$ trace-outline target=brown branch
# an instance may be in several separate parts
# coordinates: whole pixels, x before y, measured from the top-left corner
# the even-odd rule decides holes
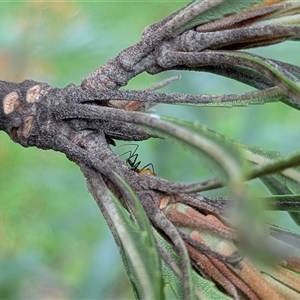
[[[222,183],[215,179],[189,185],[174,183],[132,169],[110,150],[109,144],[114,144],[114,139],[131,140],[144,140],[154,136],[137,126],[144,125],[171,133],[177,130],[183,141],[194,140],[186,132],[148,115],[135,113],[117,106],[111,100],[198,104],[210,101],[234,101],[242,95],[217,96],[168,94],[149,91],[117,91],[121,86],[125,86],[132,78],[143,72],[154,74],[173,69],[183,69],[214,72],[236,79],[261,89],[270,88],[278,84],[289,97],[300,97],[293,91],[287,90],[276,76],[267,69],[244,58],[233,57],[231,51],[220,51],[215,49],[238,49],[273,43],[287,39],[299,37],[300,32],[298,27],[264,26],[256,30],[246,27],[239,28],[244,18],[233,24],[227,19],[225,23],[212,23],[213,32],[209,32],[205,25],[181,33],[181,28],[195,16],[224,1],[211,2],[205,0],[183,15],[182,9],[158,23],[148,27],[144,32],[140,42],[124,50],[117,56],[87,76],[80,86],[70,85],[62,89],[54,88],[47,84],[29,80],[20,83],[0,82],[0,129],[6,132],[13,141],[25,147],[37,147],[43,149],[50,149],[64,153],[72,161],[79,165],[87,180],[88,187],[96,201],[113,233],[117,243],[119,242],[109,211],[109,190],[120,199],[126,209],[135,210],[128,195],[118,180],[116,173],[125,180],[139,198],[153,226],[172,244],[180,258],[181,268],[180,272],[163,250],[160,251],[167,262],[183,280],[185,298],[189,299],[193,288],[189,285],[190,265],[186,244],[192,258],[200,268],[206,267],[211,269],[207,274],[220,283],[233,297],[238,297],[236,286],[254,299],[255,295],[238,278],[243,271],[239,271],[245,262],[240,254],[226,255],[187,234],[182,227],[208,231],[225,239],[238,240],[237,232],[220,221],[228,207],[220,201],[213,203],[210,199],[196,194],[186,195],[197,190],[220,187]],[[295,82],[299,80],[300,74],[299,68],[273,60],[259,59],[275,67],[289,79]],[[185,214],[174,210],[172,214],[166,212],[170,204],[183,203],[195,210],[188,220],[184,219]],[[229,278],[228,267],[237,274]],[[249,281],[256,273],[251,271],[251,276],[243,275]],[[251,14],[251,22],[257,19],[258,14]],[[272,7],[268,13],[276,11],[280,5]],[[235,29],[228,29],[232,24]],[[256,280],[255,285],[261,286]],[[226,30],[214,31],[221,28]]]

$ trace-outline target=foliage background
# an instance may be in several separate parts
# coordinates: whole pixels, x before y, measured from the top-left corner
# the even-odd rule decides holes
[[[1,132],[0,140],[0,299],[40,298],[63,299],[129,299],[133,297],[115,245],[101,214],[85,186],[85,181],[77,166],[67,160],[63,154],[35,149],[25,149],[11,142],[7,136]],[[12,2],[0,3],[0,67],[2,80],[18,82],[28,79],[47,82],[54,86],[63,87],[70,83],[80,84],[82,78],[122,50],[138,41],[142,31],[146,26],[161,19],[182,6],[187,1],[175,2],[154,1],[142,2],[123,1],[111,2]],[[280,103],[268,105],[227,109],[159,105],[154,108],[157,113],[197,121],[238,141],[288,154],[299,149],[300,139],[298,112]],[[138,152],[143,163],[153,162],[157,175],[168,179],[190,182],[208,177],[200,161],[192,157],[182,149],[161,140],[154,140],[141,143]],[[166,87],[164,91],[213,94],[248,92],[250,88],[236,82],[212,75],[181,72],[181,80]],[[259,54],[299,65],[300,59],[295,41],[255,50]],[[171,72],[157,76],[140,75],[125,88],[140,89],[178,73]],[[282,213],[273,213],[266,216],[278,224],[299,230],[291,221],[287,215]],[[259,194],[267,194],[262,186],[256,183]],[[115,150],[121,154],[131,148],[127,146]]]

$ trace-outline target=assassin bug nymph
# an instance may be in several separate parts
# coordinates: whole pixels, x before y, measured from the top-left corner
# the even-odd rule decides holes
[[[140,163],[141,165],[141,161],[138,160],[138,153],[136,153],[137,149],[138,149],[139,145],[134,145],[135,147],[134,151],[129,150],[121,155],[122,156],[128,153],[130,154],[126,160],[127,165],[134,171],[141,175],[144,174],[153,175],[151,176],[156,176],[156,174],[154,170],[154,167],[152,163],[149,163],[140,169],[139,168]],[[121,146],[126,146],[124,145],[123,145]]]

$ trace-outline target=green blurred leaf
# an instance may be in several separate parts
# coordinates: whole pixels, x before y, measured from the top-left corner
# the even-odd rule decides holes
[[[250,8],[255,4],[263,2],[262,0],[253,0],[243,1],[237,0],[225,1],[223,0],[219,1],[215,1],[215,5],[211,2],[200,0],[193,1],[182,10],[179,12],[178,18],[183,17],[189,14],[191,15],[189,19],[177,30],[175,35],[193,27],[216,20],[221,19],[224,17],[234,13],[237,14],[243,10],[243,9]],[[214,5],[216,7],[210,7]],[[199,11],[201,13],[196,13]]]
[[[277,196],[265,197],[264,196],[264,200],[269,208],[271,209],[278,210],[290,212],[300,212],[300,196],[288,195],[275,195]]]
[[[138,200],[129,187],[125,184],[123,180],[118,181],[126,188],[128,189],[135,203],[136,207],[138,207],[136,214],[141,222],[138,224],[142,227],[139,227],[128,214],[119,201],[111,192],[115,212],[109,212],[113,222],[115,229],[114,231],[116,240],[131,283],[134,290],[135,294],[138,299],[164,299],[163,290],[163,281],[161,273],[160,260],[155,244],[152,232],[147,218]]]
[[[278,226],[269,224],[270,235],[279,240],[288,244],[289,244],[294,247],[300,249],[300,237],[299,233],[294,232],[285,228],[282,228]]]
[[[211,170],[217,172],[218,176],[227,184],[231,190],[233,195],[239,199],[243,197],[243,182],[244,160],[238,148],[231,142],[221,135],[196,122],[190,122],[179,120],[174,118],[162,117],[158,119],[154,116],[150,121],[148,116],[140,114],[139,115],[135,114],[136,116],[134,123],[141,125],[149,132],[155,134],[168,140],[179,144],[184,148],[189,150],[194,154],[205,160],[211,168]]]
[[[262,148],[249,146],[245,145],[240,145],[244,150],[245,156],[248,161],[256,167],[249,173],[252,173],[251,177],[256,177],[265,175],[272,176],[275,180],[272,185],[273,187],[273,191],[280,195],[289,193],[296,195],[300,194],[300,166],[296,166],[300,164],[300,153],[297,152],[284,158],[279,152],[263,150]],[[295,165],[295,167],[290,167],[291,165]],[[281,187],[277,185],[280,183]]]
[[[193,270],[192,273],[193,283],[194,289],[195,299],[214,299],[227,300],[231,298],[225,295],[219,291],[213,282],[205,279]],[[174,293],[178,299],[183,299],[184,292],[181,280],[164,260],[162,263],[162,271],[165,282],[169,283]],[[170,244],[164,239],[160,236],[158,232],[155,231],[155,235],[160,244],[166,251],[177,265],[178,266],[180,265],[180,261],[178,256]]]
[[[258,147],[249,146],[240,144],[241,148],[244,149],[245,157],[255,166],[259,166],[262,173],[265,170],[269,171],[274,169],[274,174],[267,175],[259,177],[264,184],[270,191],[274,195],[286,195],[285,201],[291,201],[291,195],[300,195],[300,167],[287,168],[289,163],[291,163],[295,160],[295,164],[300,164],[296,162],[299,160],[299,152],[289,157],[285,158],[279,153],[280,152],[263,150],[262,148]],[[300,225],[300,214],[294,207],[292,211],[288,208],[288,202],[285,210],[289,212],[290,215],[297,225]],[[278,205],[280,205],[281,198],[278,196]],[[282,171],[277,171],[280,166]],[[255,174],[255,169],[252,173]]]
[[[284,195],[282,196],[289,195],[293,195],[292,191],[287,188],[285,184],[281,181],[280,175],[271,175],[267,176],[264,176],[260,178],[261,180],[264,184],[270,191],[273,195]],[[292,210],[292,212],[289,208],[285,207],[284,210],[288,211],[289,214],[295,223],[299,226],[300,226],[300,212]],[[279,203],[277,204],[279,207],[280,203],[280,199],[279,197]],[[285,181],[286,180],[283,180],[284,183]],[[289,204],[285,205],[288,206],[288,205]]]

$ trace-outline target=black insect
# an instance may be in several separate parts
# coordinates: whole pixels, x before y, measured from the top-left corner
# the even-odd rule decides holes
[[[134,171],[141,175],[144,174],[153,175],[151,176],[156,176],[156,174],[154,170],[154,167],[152,163],[149,163],[140,169],[139,168],[141,162],[142,161],[138,160],[138,155],[137,150],[139,146],[140,145],[134,145],[135,147],[134,151],[129,150],[121,155],[122,156],[126,154],[129,154],[128,158],[126,160],[127,165]],[[124,145],[123,145],[121,146],[126,146]]]

